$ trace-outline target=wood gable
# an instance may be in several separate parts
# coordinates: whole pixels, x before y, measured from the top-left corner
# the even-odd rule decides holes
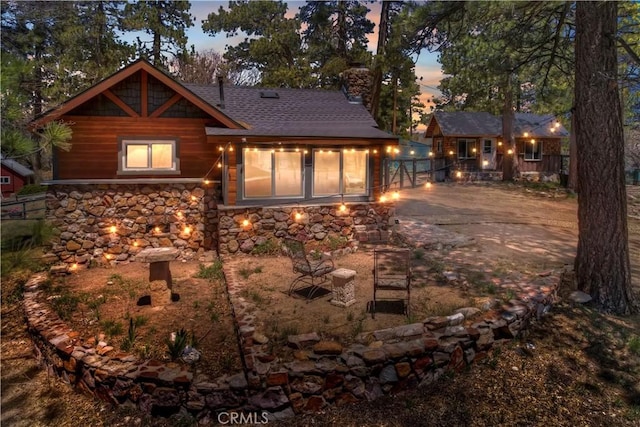
[[[233,129],[243,129],[244,127],[226,115],[144,60],[138,60],[92,87],[79,94],[57,107],[45,113],[31,123],[31,128],[36,129],[53,120],[57,120],[64,116],[116,116],[136,118],[163,118],[196,117],[214,119],[214,125]]]

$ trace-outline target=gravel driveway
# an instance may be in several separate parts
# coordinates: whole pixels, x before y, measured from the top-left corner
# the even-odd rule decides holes
[[[537,270],[560,267],[566,264],[572,264],[575,256],[578,236],[577,209],[577,197],[568,197],[562,193],[532,191],[512,185],[499,183],[469,184],[447,183],[436,183],[429,189],[422,187],[401,190],[401,198],[397,203],[397,217],[401,224],[415,221],[433,225],[445,230],[473,238],[476,244],[467,248],[460,248],[459,252],[478,261],[500,260],[518,264],[525,263]],[[640,217],[635,216],[640,206],[640,186],[628,186],[629,225],[630,255],[634,285],[640,288]],[[420,231],[416,230],[414,234],[419,235]]]

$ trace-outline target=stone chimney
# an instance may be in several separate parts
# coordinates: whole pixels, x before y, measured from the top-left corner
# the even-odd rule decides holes
[[[343,90],[350,102],[361,103],[371,112],[371,97],[372,93],[373,76],[370,70],[363,66],[356,65],[346,70],[342,74],[343,86]]]

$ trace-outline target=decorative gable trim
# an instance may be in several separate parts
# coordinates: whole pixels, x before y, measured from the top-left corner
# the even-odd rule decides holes
[[[142,106],[142,114],[145,118],[148,114],[146,102],[146,84],[149,74],[177,93],[175,98],[163,111],[168,108],[180,99],[184,98],[197,107],[211,116],[230,129],[244,129],[245,127],[205,101],[169,76],[156,68],[144,59],[140,59],[77,95],[55,108],[50,110],[31,122],[30,129],[36,129],[51,121],[56,120],[84,103],[101,94],[107,97],[126,112],[130,117],[140,117],[140,115],[124,103],[110,91],[110,88],[138,72],[142,73],[142,94],[144,100]],[[151,115],[157,118],[157,113]]]

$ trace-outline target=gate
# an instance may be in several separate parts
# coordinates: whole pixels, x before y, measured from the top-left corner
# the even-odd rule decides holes
[[[414,188],[423,182],[428,181],[432,181],[433,175],[432,159],[428,158],[398,159],[385,158],[383,161],[383,186],[385,191],[389,190],[394,185],[400,189],[405,188]]]

